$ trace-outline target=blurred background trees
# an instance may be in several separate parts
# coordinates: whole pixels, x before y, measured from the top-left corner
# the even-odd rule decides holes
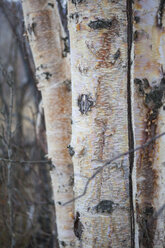
[[[36,87],[36,81],[34,71],[34,66],[27,40],[27,36],[24,27],[21,3],[18,1],[9,2],[11,1],[0,1],[0,231],[0,248],[13,247],[25,247],[29,248],[36,247],[53,247],[55,241],[56,231],[54,221],[54,208],[49,171],[51,168],[51,164],[46,162],[45,154],[47,153],[47,147],[45,135],[45,130],[41,96]],[[42,161],[40,162],[29,162],[25,163],[20,161]]]

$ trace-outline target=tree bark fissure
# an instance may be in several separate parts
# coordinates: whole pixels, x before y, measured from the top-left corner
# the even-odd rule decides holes
[[[131,72],[132,58],[131,56],[132,50],[133,22],[133,18],[132,4],[132,0],[127,0],[127,20],[128,24],[127,31],[128,53],[128,64],[127,83],[127,91],[128,97],[127,95],[128,111],[128,126],[129,146],[129,150],[135,149],[134,148],[134,135],[133,131],[132,114],[132,89]],[[135,209],[134,203],[133,180],[132,176],[134,163],[134,153],[131,153],[129,156],[130,168],[129,182],[130,192],[130,205],[131,225],[131,248],[134,248],[135,246],[135,216],[134,207]]]

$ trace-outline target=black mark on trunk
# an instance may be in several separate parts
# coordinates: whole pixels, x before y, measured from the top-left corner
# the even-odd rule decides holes
[[[85,2],[85,0],[72,0],[72,3],[76,5],[77,4],[79,4]]]
[[[70,145],[67,146],[67,147],[69,151],[69,153],[71,157],[74,156],[75,152],[72,146]]]
[[[115,18],[110,20],[106,19],[108,20],[104,19],[99,19],[95,21],[90,21],[90,23],[88,25],[90,28],[95,30],[100,29],[109,29],[113,26],[117,24],[119,22],[115,19],[117,18]]]
[[[62,57],[67,57],[67,53],[71,52],[70,51],[69,38],[67,37],[63,37],[65,38],[61,38],[63,42],[64,46],[64,48],[62,52]]]
[[[159,86],[155,86],[152,88],[151,88],[147,79],[146,78],[142,79],[135,78],[134,81],[134,82],[138,87],[139,94],[142,96],[144,96],[144,102],[147,107],[151,110],[154,112],[152,113],[158,112],[158,110],[163,104],[163,98],[165,90],[165,80],[164,76],[161,80],[161,81]]]
[[[113,57],[115,61],[116,60],[120,57],[121,52],[120,54],[120,49],[118,49],[116,53],[115,53]]]
[[[64,83],[64,86],[65,84],[67,89],[70,93],[71,89],[71,81],[70,80],[66,80],[62,83]]]
[[[49,80],[52,75],[52,74],[48,72],[44,72],[43,74],[45,75],[45,79],[48,80]]]
[[[84,227],[83,226],[83,225],[80,220],[80,215],[78,211],[76,214],[76,218],[74,224],[74,232],[76,237],[80,240],[81,240],[82,235]]]
[[[74,185],[74,177],[72,176],[70,176],[69,183],[68,185],[73,187]]]
[[[134,34],[134,41],[137,41],[138,39],[138,31],[135,31]]]
[[[98,205],[94,207],[94,211],[95,209],[97,213],[108,213],[108,214],[112,213],[113,209],[114,210],[113,206],[114,208],[114,204],[115,206],[117,205],[113,203],[115,202],[108,200],[102,200]]]
[[[70,14],[69,17],[70,20],[74,20],[76,24],[79,22],[79,13],[77,12]]]
[[[86,94],[81,94],[78,98],[78,103],[79,109],[82,114],[87,114],[88,111],[90,111],[94,104],[94,102],[92,98],[88,93],[88,95]]]
[[[134,19],[135,23],[139,23],[140,21],[140,17],[138,16],[134,16]]]
[[[29,24],[28,25],[27,29],[30,35],[32,35],[32,32],[35,36],[35,29],[37,25],[34,21],[33,23]]]
[[[52,3],[48,3],[48,7],[49,5],[50,7],[54,8],[54,4]]]
[[[144,78],[145,79],[140,80],[142,79],[135,78],[134,81],[134,82],[138,87],[138,91],[140,96],[144,96],[145,92],[145,89],[148,89],[150,87],[149,84],[148,80]]]
[[[60,242],[63,247],[66,247],[68,245],[63,241]]]

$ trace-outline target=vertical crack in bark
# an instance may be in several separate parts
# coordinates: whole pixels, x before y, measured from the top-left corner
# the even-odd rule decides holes
[[[127,26],[127,33],[128,53],[128,63],[127,82],[127,92],[128,112],[128,126],[129,150],[132,149],[134,149],[134,138],[132,122],[132,118],[131,99],[131,58],[132,42],[133,28],[132,9],[132,0],[127,0]],[[133,194],[133,190],[132,175],[134,159],[134,153],[130,153],[129,159],[130,167],[129,182],[130,200],[130,204],[131,224],[131,248],[134,248],[135,246],[135,226],[134,213]]]
[[[164,12],[163,14],[164,10],[165,0],[160,0],[160,2],[157,14],[156,19],[157,22],[157,26],[161,28],[162,26],[162,22],[163,16]]]

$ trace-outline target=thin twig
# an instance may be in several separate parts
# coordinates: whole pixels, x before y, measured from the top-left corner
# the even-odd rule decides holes
[[[136,149],[131,149],[128,151],[120,154],[108,161],[97,170],[87,181],[84,188],[83,193],[72,199],[62,204],[62,206],[65,206],[77,200],[78,199],[82,198],[86,193],[88,188],[89,183],[96,177],[96,175],[100,173],[104,168],[108,166],[114,161],[122,157],[130,154],[139,150],[143,149],[148,146],[154,141],[157,139],[158,139],[164,135],[165,135],[165,132],[164,132],[160,134],[155,136],[149,140],[149,141],[142,145],[135,148]]]
[[[28,161],[20,160],[13,160],[0,157],[0,161],[11,163],[15,163],[24,164],[28,163],[31,164],[42,164],[51,163],[51,161],[49,160],[35,160],[37,161],[33,160],[35,161],[31,160],[33,161],[27,160]]]
[[[10,161],[11,161],[12,155],[11,141],[12,129],[12,122],[13,104],[13,84],[12,80],[8,82],[8,84],[10,88],[10,98],[9,109],[8,126],[7,131],[8,129],[8,157],[9,161],[7,165],[8,170],[7,183],[8,198],[9,214],[10,224],[11,242],[11,248],[14,248],[15,242],[14,226],[13,219],[12,194],[12,165]]]

